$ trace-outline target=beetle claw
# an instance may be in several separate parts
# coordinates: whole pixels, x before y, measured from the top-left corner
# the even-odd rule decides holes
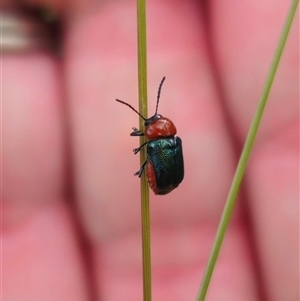
[[[134,154],[137,154],[142,148],[143,147],[150,141],[147,141],[141,145],[137,148],[133,149]]]
[[[132,136],[142,136],[145,134],[139,130],[135,127],[132,128],[133,132],[129,135]]]
[[[133,149],[134,154],[136,154],[142,149],[140,148],[137,148]]]
[[[135,176],[141,177],[140,171],[138,171],[134,173],[134,177]]]
[[[147,161],[145,161],[140,168],[139,171],[135,172],[134,175],[134,176],[138,176],[140,178],[144,170],[145,166],[147,163]]]

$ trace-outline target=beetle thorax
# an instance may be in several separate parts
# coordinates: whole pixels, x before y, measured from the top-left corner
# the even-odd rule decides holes
[[[149,139],[153,139],[165,137],[168,137],[176,135],[177,131],[175,126],[173,122],[169,119],[157,114],[157,115],[154,116],[148,119],[146,123],[145,134],[145,136]]]

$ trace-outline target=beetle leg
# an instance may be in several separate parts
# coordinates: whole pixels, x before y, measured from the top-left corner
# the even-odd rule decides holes
[[[147,161],[145,161],[140,168],[139,171],[135,172],[134,175],[139,177],[140,178],[144,170],[145,166],[147,163]]]
[[[136,154],[149,142],[147,141],[141,145],[137,148],[133,149],[134,154]]]
[[[133,129],[132,127],[133,131],[130,135],[131,136],[142,136],[145,134],[136,128],[134,126]]]

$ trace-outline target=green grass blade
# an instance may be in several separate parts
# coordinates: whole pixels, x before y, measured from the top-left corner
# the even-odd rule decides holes
[[[139,97],[139,113],[147,118],[148,115],[147,110],[147,55],[146,32],[146,0],[137,0],[137,24],[138,46],[138,75]],[[143,267],[143,301],[151,301],[151,257],[150,234],[150,219],[149,196],[149,189],[145,174],[144,172],[141,178],[141,207],[142,229],[142,245]],[[140,153],[140,163],[143,164],[146,160],[145,147]],[[140,117],[140,129],[144,132],[144,122]],[[145,142],[145,138],[143,135],[140,139],[141,144]]]
[[[214,268],[218,257],[222,242],[230,220],[240,186],[249,158],[257,132],[267,100],[279,63],[291,26],[293,20],[300,0],[294,0],[291,5],[286,18],[277,48],[274,55],[263,89],[261,97],[253,120],[248,133],[244,146],[233,180],[225,206],[221,218],[215,239],[213,246],[199,291],[196,300],[199,301],[204,301]]]

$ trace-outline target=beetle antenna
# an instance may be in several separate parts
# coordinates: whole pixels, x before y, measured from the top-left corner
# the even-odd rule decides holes
[[[125,102],[118,99],[115,99],[116,101],[121,103],[129,107],[130,108],[139,115],[142,119],[146,121],[147,119],[142,116],[138,111],[129,104]]]
[[[153,115],[156,115],[158,110],[158,106],[161,92],[161,89],[166,77],[163,77],[160,83],[158,90],[157,100],[155,114]]]

